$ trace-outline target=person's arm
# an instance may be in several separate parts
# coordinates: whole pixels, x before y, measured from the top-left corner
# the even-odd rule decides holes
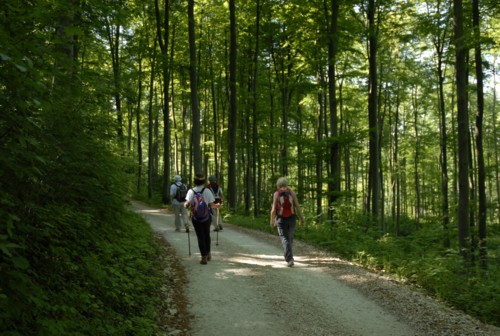
[[[186,209],[190,208],[192,199],[194,194],[192,189],[189,189],[186,195],[186,201],[184,202],[184,206]]]
[[[176,184],[172,184],[170,188],[170,194],[171,198],[174,198],[177,192],[177,188]]]
[[[302,212],[302,210],[300,206],[296,195],[294,191],[292,191],[292,196],[294,204],[294,207],[296,212],[299,216],[302,227],[303,226],[305,221],[304,216]]]
[[[275,192],[273,196],[273,200],[270,215],[270,225],[272,229],[273,227],[274,229],[275,225],[276,209],[277,193]]]

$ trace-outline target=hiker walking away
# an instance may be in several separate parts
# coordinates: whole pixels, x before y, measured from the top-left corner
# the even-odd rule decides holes
[[[196,173],[194,180],[194,187],[188,190],[184,207],[187,208],[191,208],[191,218],[197,237],[199,250],[201,255],[201,264],[206,265],[211,259],[211,239],[210,235],[211,217],[211,208],[220,208],[220,204],[216,204],[214,196],[210,190],[205,187],[206,180],[202,173]]]
[[[292,267],[294,264],[294,260],[292,248],[293,239],[296,226],[297,213],[300,218],[302,227],[304,224],[304,217],[295,192],[288,187],[288,180],[284,177],[280,177],[277,181],[277,191],[274,193],[272,206],[270,216],[270,225],[272,228],[277,227],[278,232],[284,251],[284,257],[288,267]]]
[[[172,202],[172,207],[174,211],[175,219],[175,231],[180,233],[181,229],[181,225],[184,225],[186,233],[190,231],[189,230],[187,219],[187,213],[184,207],[184,203],[186,199],[187,191],[187,187],[182,181],[182,177],[179,175],[174,175],[174,182],[171,186],[170,191]]]
[[[222,189],[218,183],[217,184],[217,180],[216,176],[213,175],[209,177],[209,183],[205,187],[211,190],[214,196],[215,200],[215,202],[213,203],[222,205],[223,199],[223,193]],[[219,231],[223,230],[222,223],[222,218],[220,215],[220,209],[217,213],[212,215],[212,223],[214,227],[214,231]],[[217,225],[217,220],[219,220],[218,224]],[[216,217],[218,216],[219,218]]]

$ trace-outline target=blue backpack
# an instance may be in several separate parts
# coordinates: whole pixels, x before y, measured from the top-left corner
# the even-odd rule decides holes
[[[205,189],[204,187],[200,192],[196,192],[193,188],[194,196],[191,205],[192,210],[191,215],[192,220],[194,220],[198,222],[205,222],[209,220],[210,216],[210,212],[208,204],[206,203],[204,199],[203,192]]]

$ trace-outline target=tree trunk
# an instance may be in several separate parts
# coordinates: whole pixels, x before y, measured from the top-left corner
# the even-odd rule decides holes
[[[498,213],[500,210],[500,182],[499,169],[500,165],[499,154],[498,141],[492,141],[494,142],[493,146],[494,150],[494,159],[496,168],[494,173],[494,177],[496,188],[496,201],[497,199],[496,208],[493,204],[492,209],[492,218],[495,218],[495,212],[497,213],[497,225],[499,224],[498,219],[499,218]],[[493,139],[499,139],[497,124],[494,120],[497,120],[496,107],[497,98],[496,91],[497,84],[496,79],[496,62],[497,58],[494,56],[493,63],[493,100],[492,109],[493,131]]]
[[[328,41],[328,89],[330,116],[330,135],[331,139],[329,163],[331,167],[330,169],[329,188],[329,195],[328,199],[329,203],[329,210],[328,217],[331,221],[333,218],[333,208],[332,206],[339,196],[340,190],[340,164],[339,145],[338,122],[336,78],[336,70],[335,72],[336,63],[338,26],[339,0],[331,0],[330,3],[331,11]]]
[[[368,100],[369,128],[369,150],[370,154],[369,171],[369,186],[368,190],[370,198],[369,209],[374,220],[378,219],[380,207],[379,200],[380,190],[378,169],[379,165],[378,121],[377,112],[377,83],[378,79],[377,70],[377,28],[375,24],[375,15],[376,7],[375,0],[368,0],[369,41],[369,96]]]
[[[154,160],[154,156],[153,131],[154,131],[153,127],[154,123],[153,106],[154,88],[155,66],[156,60],[157,38],[155,38],[154,41],[153,54],[151,60],[151,69],[149,91],[148,121],[148,198],[152,200],[153,192],[153,184]]]
[[[319,66],[317,78],[319,84],[318,91],[318,110],[317,125],[316,144],[317,142],[316,151],[316,214],[319,219],[321,219],[322,212],[323,182],[322,180],[323,172],[324,152],[322,143],[323,141],[323,137],[324,127],[323,123],[324,107],[324,99],[325,83],[323,67]]]
[[[443,43],[439,42],[436,43],[437,61],[438,59],[437,70],[439,93],[439,102],[440,124],[440,145],[441,181],[442,203],[443,233],[443,243],[445,248],[450,248],[450,234],[449,230],[450,220],[449,216],[448,177],[447,137],[446,124],[445,98],[444,95],[444,78],[442,66],[443,47]]]
[[[473,25],[476,45],[475,48],[475,65],[477,84],[477,101],[476,124],[476,131],[475,135],[476,141],[478,185],[477,183],[478,201],[478,221],[479,247],[480,263],[482,268],[487,268],[487,262],[486,227],[486,183],[485,166],[483,150],[483,124],[484,104],[483,81],[482,56],[481,52],[480,31],[480,25],[479,0],[472,0],[473,10]]]
[[[421,205],[420,184],[419,170],[418,168],[419,162],[419,152],[420,144],[418,124],[418,95],[417,88],[414,88],[412,95],[414,114],[414,133],[415,137],[414,160],[414,173],[415,195],[415,224],[417,230],[420,226]]]
[[[261,11],[260,0],[256,0],[256,17],[255,48],[253,58],[253,75],[251,92],[252,90],[252,153],[253,173],[254,209],[254,216],[257,217],[260,215],[260,190],[258,181],[259,181],[261,165],[258,153],[259,143],[257,124],[258,117],[257,106],[257,94],[258,66],[259,47],[260,37],[260,23]]]
[[[114,86],[114,91],[115,105],[117,116],[118,125],[117,130],[118,137],[121,143],[123,139],[123,115],[121,105],[121,86],[120,59],[119,55],[120,49],[120,31],[121,27],[118,23],[116,26],[112,27],[107,16],[105,17],[106,24],[106,28],[112,63]]]
[[[193,162],[195,173],[201,173],[203,164],[202,160],[201,145],[201,133],[200,114],[198,102],[198,92],[196,68],[196,42],[195,29],[194,6],[194,0],[188,0],[188,16],[189,26],[188,24],[189,38],[190,63],[189,67],[190,79],[190,91],[192,119],[192,135],[193,157]]]
[[[229,119],[229,139],[228,162],[228,199],[229,207],[232,211],[236,210],[237,201],[236,184],[236,142],[237,120],[237,98],[236,85],[237,81],[236,75],[237,46],[236,43],[236,25],[235,4],[235,0],[229,0],[230,22],[230,61],[229,70],[230,84],[229,82],[230,90]]]
[[[468,102],[467,93],[467,69],[466,58],[467,50],[464,44],[464,37],[463,7],[462,0],[453,0],[454,22],[455,63],[456,73],[456,82],[458,137],[458,198],[458,237],[460,254],[466,259],[468,258],[469,244],[469,182],[468,178],[469,150],[468,112],[467,107]]]
[[[156,28],[157,26],[157,40],[159,44],[162,55],[162,59],[163,97],[163,101],[162,105],[163,109],[163,145],[164,149],[163,156],[163,175],[162,196],[162,200],[164,204],[168,203],[170,199],[170,152],[171,142],[170,138],[171,134],[169,107],[169,90],[170,72],[169,65],[167,61],[168,57],[169,33],[169,29],[170,9],[169,0],[165,0],[164,6],[165,18],[163,22],[163,34],[162,31],[162,21],[160,15],[158,0],[155,0]]]
[[[392,185],[393,191],[392,212],[392,216],[395,223],[395,232],[396,236],[400,236],[400,218],[401,208],[400,185],[401,175],[399,164],[399,119],[400,97],[400,88],[398,82],[396,97],[396,108],[394,126],[394,137],[393,166],[394,164],[393,172]]]
[[[137,105],[136,112],[136,121],[137,143],[137,148],[138,154],[137,161],[138,165],[137,176],[137,193],[140,194],[142,186],[142,164],[143,160],[142,149],[142,145],[141,122],[141,111],[142,87],[142,55],[140,55],[138,60],[139,64],[138,83]]]

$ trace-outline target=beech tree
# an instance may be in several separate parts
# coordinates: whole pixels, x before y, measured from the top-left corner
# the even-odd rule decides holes
[[[458,230],[459,246],[460,252],[464,257],[468,258],[470,245],[469,238],[469,201],[469,127],[468,110],[467,69],[466,57],[467,49],[464,39],[464,28],[463,7],[462,0],[453,0],[454,26],[455,64],[457,101],[458,145],[459,150],[458,155],[459,160],[458,173],[459,196],[457,222],[458,220]]]

